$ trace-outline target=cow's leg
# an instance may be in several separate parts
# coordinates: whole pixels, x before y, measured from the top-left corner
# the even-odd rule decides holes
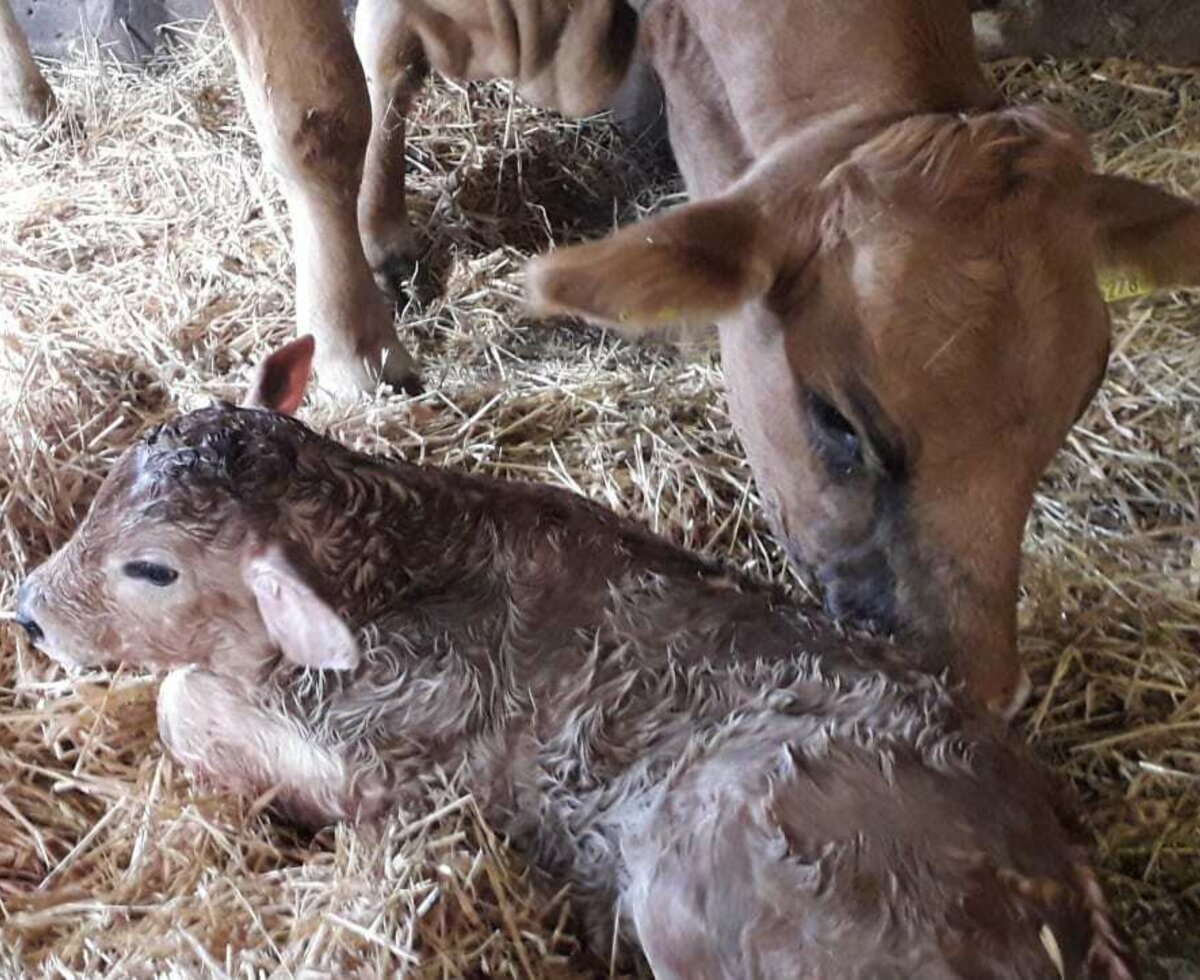
[[[632,59],[627,77],[613,98],[612,115],[614,123],[624,139],[631,143],[644,145],[648,150],[657,151],[667,143],[666,104],[662,86],[649,63],[643,56]]]
[[[358,205],[358,220],[364,250],[378,285],[391,297],[398,297],[405,281],[412,275],[420,249],[407,213],[405,186],[406,124],[412,102],[430,70],[420,39],[408,24],[404,0],[360,0],[355,16],[355,44],[366,75],[372,115],[371,135],[367,150]]]
[[[338,0],[312,0],[298,5],[287,0],[217,0],[216,6],[231,40],[243,92],[265,156],[279,173],[292,221],[297,282],[296,293],[298,329],[317,338],[317,373],[323,385],[340,390],[369,389],[378,377],[411,390],[418,384],[415,363],[396,337],[391,311],[375,288],[359,237],[356,209],[364,156],[370,132],[370,116],[364,77]]]
[[[14,126],[35,125],[43,122],[54,106],[53,93],[33,59],[28,43],[18,24],[7,0],[0,0],[0,124]]]
[[[346,819],[369,818],[379,815],[384,797],[382,777],[355,780],[347,760],[336,750],[322,744],[298,722],[281,711],[254,701],[238,682],[192,667],[171,672],[161,685],[158,701],[159,734],[171,755],[194,776],[223,790],[254,799],[274,791],[272,806],[287,817],[307,827],[316,828]]]

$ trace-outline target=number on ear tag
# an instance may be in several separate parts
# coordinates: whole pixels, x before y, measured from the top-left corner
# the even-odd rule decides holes
[[[1149,282],[1132,273],[1119,274],[1115,273],[1104,273],[1099,276],[1099,286],[1105,302],[1110,303],[1150,294],[1155,289]]]

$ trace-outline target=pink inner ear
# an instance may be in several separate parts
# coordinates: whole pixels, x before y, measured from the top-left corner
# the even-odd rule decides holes
[[[285,345],[268,356],[259,366],[243,402],[244,406],[270,409],[285,414],[294,414],[302,402],[310,380],[315,349],[315,339],[310,335],[305,335]]]
[[[298,575],[278,548],[274,548],[251,560],[244,572],[244,578],[254,594],[268,634],[286,658],[301,666],[333,670],[351,670],[359,664],[360,652],[354,636],[342,620]]]

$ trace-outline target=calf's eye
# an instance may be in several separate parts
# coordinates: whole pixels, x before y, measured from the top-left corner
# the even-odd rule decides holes
[[[170,567],[146,561],[130,561],[123,566],[123,571],[126,576],[133,579],[145,581],[156,586],[163,587],[171,585],[178,577],[178,572]]]

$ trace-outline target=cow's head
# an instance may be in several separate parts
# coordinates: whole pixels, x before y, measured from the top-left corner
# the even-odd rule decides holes
[[[627,228],[600,242],[559,250],[535,262],[528,278],[533,303],[540,311],[573,313],[633,336],[656,326],[720,324],[725,374],[733,415],[775,530],[793,560],[816,570],[833,614],[868,619],[939,645],[979,699],[997,711],[1010,711],[1025,685],[1014,646],[1021,537],[1035,485],[1068,431],[1092,398],[1104,375],[1111,327],[1097,276],[1145,287],[1200,282],[1200,211],[1192,204],[1137,182],[1093,175],[1083,134],[1048,110],[1016,109],[969,116],[929,115],[898,121],[855,149],[821,162],[828,148],[800,140],[765,158],[725,193]]]

